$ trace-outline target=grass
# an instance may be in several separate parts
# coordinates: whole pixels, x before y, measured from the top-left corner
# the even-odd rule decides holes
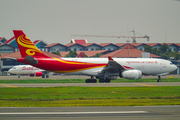
[[[133,99],[110,99],[106,100],[65,100],[47,101],[32,101],[28,100],[24,101],[22,100],[12,101],[0,100],[1,106],[2,107],[63,107],[80,106],[147,106],[164,105],[180,105],[180,103],[179,99],[172,99],[167,100],[159,99],[139,99],[141,100]]]
[[[28,79],[26,80],[0,80],[0,83],[85,83],[85,79]],[[122,79],[112,80],[111,83],[120,83],[127,82],[125,83],[134,82],[157,82],[157,78],[153,78],[149,79],[142,79],[136,80]],[[174,78],[172,79],[168,78],[164,78],[160,80],[163,82],[180,82],[180,78]],[[98,83],[98,80],[97,81]]]
[[[155,105],[180,105],[180,86],[167,86],[165,87],[61,87],[39,88],[0,88],[0,107],[48,107],[69,106],[132,106]]]

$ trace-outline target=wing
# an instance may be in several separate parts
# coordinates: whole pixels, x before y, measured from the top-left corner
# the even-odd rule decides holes
[[[117,73],[122,71],[126,69],[118,63],[111,58],[113,57],[108,57],[109,61],[106,67],[103,68],[101,72],[102,73],[108,72],[113,73]]]

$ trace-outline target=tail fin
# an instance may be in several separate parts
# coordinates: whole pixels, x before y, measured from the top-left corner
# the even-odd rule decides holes
[[[78,56],[76,57],[79,58],[83,58],[84,56],[84,52],[80,52]]]
[[[30,56],[31,56],[35,58],[40,57],[46,58],[50,58],[49,57],[43,54],[32,42],[23,32],[22,30],[13,30],[18,46],[21,54],[22,58],[26,57],[27,55]]]
[[[108,60],[114,61],[112,57],[110,56],[108,56]]]

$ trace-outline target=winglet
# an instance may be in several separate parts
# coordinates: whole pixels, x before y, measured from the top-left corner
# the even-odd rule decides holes
[[[114,61],[112,57],[110,56],[108,56],[108,60],[110,60]]]
[[[39,57],[49,58],[49,57],[43,54],[32,42],[23,32],[22,30],[13,30],[18,46],[21,54],[22,58],[26,57],[28,54],[28,56]]]

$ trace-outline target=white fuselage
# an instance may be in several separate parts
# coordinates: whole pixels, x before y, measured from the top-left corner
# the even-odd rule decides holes
[[[44,70],[34,67],[30,65],[18,65],[13,67],[7,72],[14,74],[33,74],[37,72],[41,72],[44,71]]]
[[[115,61],[125,68],[128,69],[133,69],[142,71],[143,75],[164,75],[168,74],[173,71],[177,69],[177,66],[173,64],[172,63],[172,62],[167,60],[154,58],[113,58],[114,60]],[[64,60],[68,60],[84,62],[93,63],[108,63],[108,59],[106,58],[63,58]],[[97,68],[81,71],[71,73],[67,73],[67,74],[72,75],[86,75],[95,76],[99,74],[103,68],[102,66],[101,68]],[[117,74],[118,76],[118,73]]]

